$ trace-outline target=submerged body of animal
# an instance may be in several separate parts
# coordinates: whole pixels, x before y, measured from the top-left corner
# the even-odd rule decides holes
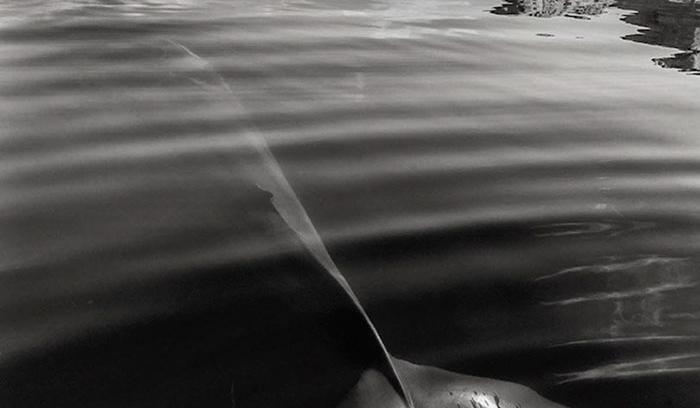
[[[261,174],[259,187],[271,193],[271,201],[279,214],[297,235],[312,255],[337,283],[348,303],[348,307],[356,312],[358,323],[355,327],[366,332],[362,339],[376,345],[365,348],[369,355],[362,360],[371,363],[341,404],[339,408],[381,407],[432,408],[452,405],[485,408],[517,408],[524,407],[551,408],[563,408],[562,406],[548,401],[526,387],[511,383],[457,374],[431,367],[416,365],[391,357],[372,323],[346,281],[331,258],[303,206],[296,195],[262,136],[249,129],[246,135],[262,159],[265,169]],[[229,96],[238,112],[245,110],[225,80],[203,59],[183,45],[172,41],[172,44],[182,49],[201,70],[210,74],[206,80],[191,78],[196,83],[216,93],[222,91]],[[353,339],[359,333],[353,333]]]
[[[150,156],[89,160],[82,155],[74,165],[63,160],[41,164],[70,178],[73,196],[49,195],[23,206],[21,199],[0,222],[0,230],[15,237],[9,250],[11,267],[0,276],[0,296],[3,351],[0,357],[0,405],[9,408],[153,407],[262,408],[441,407],[450,402],[512,407],[556,408],[524,387],[458,375],[395,360],[390,356],[371,322],[331,258],[262,136],[249,127],[236,136],[196,141],[168,141],[161,146],[148,146]],[[173,40],[162,42],[173,57],[167,70],[177,82],[184,78],[202,90],[201,99],[214,98],[220,104],[229,104],[232,115],[245,116],[243,106],[227,83],[203,58]],[[199,98],[196,92],[183,92],[179,82],[177,93]],[[129,181],[136,170],[139,183]],[[53,182],[51,177],[34,182]],[[197,171],[183,171],[192,165]]]

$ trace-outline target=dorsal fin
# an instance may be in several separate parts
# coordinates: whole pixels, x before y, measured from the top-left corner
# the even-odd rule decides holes
[[[379,350],[382,361],[377,362],[378,368],[407,408],[414,408],[413,403],[409,393],[394,366],[392,359],[372,322],[347,282],[333,261],[308,215],[284,174],[281,167],[263,137],[253,129],[248,128],[244,130],[247,138],[261,158],[266,174],[258,180],[258,187],[272,195],[272,204],[281,217],[298,236],[310,253],[335,280],[341,287],[362,317]],[[204,59],[180,43],[167,39],[166,41],[182,50],[188,57],[190,67],[199,72],[208,73],[208,78],[189,78],[194,83],[210,92],[224,95],[238,115],[245,112],[244,107],[224,78]]]

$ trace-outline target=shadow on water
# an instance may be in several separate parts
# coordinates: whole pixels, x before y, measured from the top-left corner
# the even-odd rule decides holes
[[[507,15],[526,15],[536,17],[552,17],[561,16],[582,19],[589,19],[593,16],[603,14],[611,6],[616,7],[626,12],[620,19],[626,23],[639,27],[636,33],[623,36],[624,40],[676,49],[681,51],[670,56],[651,59],[657,66],[700,75],[700,4],[694,0],[620,0],[616,2],[612,0],[509,0],[491,10],[492,14]]]

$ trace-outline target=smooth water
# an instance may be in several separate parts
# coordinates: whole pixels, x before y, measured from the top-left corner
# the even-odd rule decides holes
[[[0,365],[20,364],[26,355],[90,333],[112,333],[124,325],[159,321],[175,313],[216,314],[219,305],[249,289],[213,290],[226,280],[197,284],[213,268],[275,257],[289,250],[285,226],[268,213],[255,211],[268,200],[255,185],[243,134],[251,131],[265,138],[336,262],[367,310],[392,354],[415,362],[524,384],[568,407],[697,407],[700,403],[700,133],[700,6],[681,0],[560,1],[556,0],[322,1],[8,1],[0,5],[0,329]],[[220,333],[214,330],[166,347],[198,348]],[[229,87],[238,103],[221,96],[221,86]]]

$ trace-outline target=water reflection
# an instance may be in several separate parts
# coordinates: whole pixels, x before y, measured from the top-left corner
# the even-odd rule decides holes
[[[669,57],[655,58],[652,61],[658,66],[665,68],[669,68],[678,70],[682,72],[688,72],[696,75],[700,75],[700,53],[697,51],[692,51],[690,52],[677,53]]]
[[[657,344],[648,348],[653,352],[643,356],[631,355],[597,367],[560,373],[561,383],[600,379],[641,377],[665,374],[693,372],[700,370],[697,353],[685,350],[681,353],[671,353],[661,345],[675,343],[678,348],[683,350],[682,344],[693,344],[697,339],[697,328],[679,322],[669,311],[673,309],[673,301],[681,292],[697,285],[694,275],[694,263],[692,258],[642,254],[629,257],[607,257],[596,262],[567,268],[536,278],[538,282],[547,285],[548,289],[568,287],[571,292],[566,298],[542,302],[547,306],[570,307],[576,305],[582,310],[599,308],[609,311],[609,321],[601,320],[602,325],[592,329],[588,337],[555,345],[557,347],[636,347],[640,347],[644,344]]]
[[[564,16],[576,18],[586,18],[586,16],[602,14],[613,2],[612,0],[507,0],[504,4],[491,11],[495,14],[504,14],[511,15],[524,14],[537,17],[543,17]]]
[[[609,6],[632,12],[624,14],[621,20],[631,25],[640,27],[636,33],[623,36],[625,40],[677,49],[683,51],[667,57],[654,58],[652,61],[658,66],[678,70],[682,72],[700,73],[700,5],[694,0],[620,0],[616,2],[608,0],[506,0],[503,4],[493,9],[491,13],[505,15],[526,15],[536,17],[547,17],[562,16],[589,20],[591,16],[603,14]]]
[[[633,10],[634,13],[626,15],[621,19],[627,23],[641,27],[637,33],[628,35],[622,38],[632,41],[678,49],[685,52],[677,53],[668,57],[654,58],[653,62],[660,67],[676,69],[685,72],[700,73],[700,23],[699,4],[692,0],[620,0],[616,6],[624,10]]]

